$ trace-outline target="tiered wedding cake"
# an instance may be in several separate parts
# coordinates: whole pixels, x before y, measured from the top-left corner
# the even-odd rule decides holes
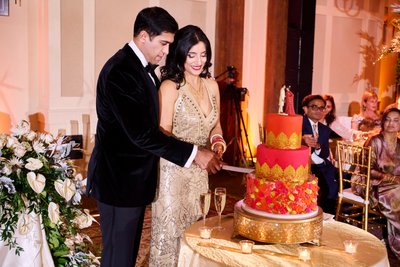
[[[265,131],[266,135],[265,144],[260,144],[257,148],[257,159],[255,173],[251,173],[246,176],[246,198],[236,203],[234,215],[234,228],[237,233],[248,238],[258,241],[272,243],[299,243],[319,240],[322,230],[322,210],[318,208],[317,203],[318,187],[317,178],[309,173],[309,167],[310,151],[308,147],[301,145],[302,116],[294,114],[267,114]]]

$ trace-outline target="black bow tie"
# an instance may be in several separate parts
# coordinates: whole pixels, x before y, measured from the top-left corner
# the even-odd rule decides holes
[[[148,64],[145,68],[145,69],[152,77],[157,89],[159,88],[160,84],[160,82],[154,70],[159,66],[157,64],[153,64],[149,63]]]
[[[145,68],[145,70],[149,73],[155,72],[154,71],[158,66],[159,65],[155,64],[148,63],[148,64]]]

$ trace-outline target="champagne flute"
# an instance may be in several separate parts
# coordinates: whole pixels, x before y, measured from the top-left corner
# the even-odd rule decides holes
[[[200,194],[200,208],[202,213],[203,219],[203,226],[205,226],[205,220],[207,215],[209,211],[211,200],[211,192],[209,189],[208,191]]]
[[[214,228],[216,228],[218,230],[223,230],[223,228],[221,225],[221,218],[222,212],[224,209],[226,201],[226,188],[220,187],[216,187],[214,193],[214,201],[216,210],[218,214],[218,226]]]

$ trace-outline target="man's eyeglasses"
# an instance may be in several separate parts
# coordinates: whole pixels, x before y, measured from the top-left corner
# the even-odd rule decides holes
[[[322,106],[312,105],[307,107],[312,109],[310,110],[317,111],[317,110],[321,111],[321,112],[326,110],[325,106]]]

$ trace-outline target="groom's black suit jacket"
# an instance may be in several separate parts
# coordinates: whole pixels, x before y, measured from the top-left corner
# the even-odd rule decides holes
[[[143,206],[151,203],[154,199],[157,182],[159,157],[162,157],[181,166],[186,163],[193,149],[193,145],[174,139],[163,134],[159,129],[159,122],[158,118],[159,108],[157,90],[153,82],[140,61],[130,46],[127,44],[107,61],[100,73],[97,86],[96,106],[98,119],[94,149],[88,167],[88,179],[87,192],[99,201],[109,205],[123,207],[132,207]]]

